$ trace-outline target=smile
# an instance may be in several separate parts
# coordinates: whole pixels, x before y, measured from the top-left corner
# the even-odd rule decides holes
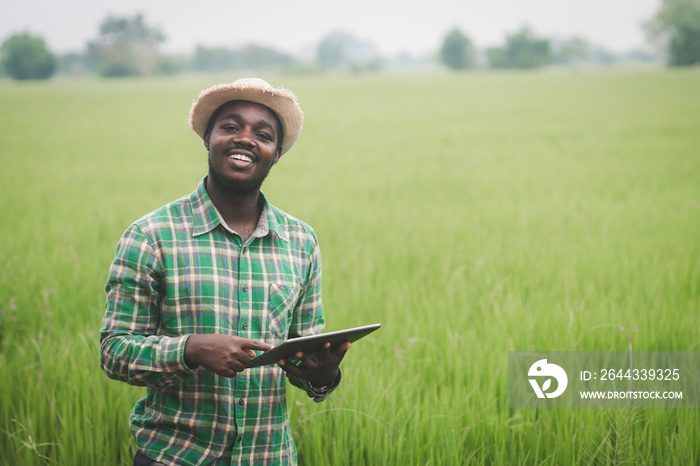
[[[232,160],[237,160],[245,162],[252,163],[253,161],[251,157],[241,154],[236,154],[238,153],[234,154],[231,154],[227,157]]]

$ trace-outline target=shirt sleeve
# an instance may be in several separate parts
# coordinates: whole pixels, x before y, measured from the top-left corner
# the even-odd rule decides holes
[[[159,302],[161,297],[162,265],[156,252],[137,225],[132,225],[120,239],[105,288],[106,296],[106,306],[100,337],[101,367],[110,378],[141,386],[166,386],[178,383],[195,373],[184,363],[184,348],[189,335],[171,337],[158,334],[159,322]]]
[[[340,385],[342,378],[342,372],[339,367],[338,376],[332,384],[328,386],[317,388],[313,386],[308,382],[297,377],[289,376],[290,383],[299,388],[303,389],[309,397],[313,399],[316,402],[322,402]]]
[[[290,329],[290,337],[319,334],[325,325],[325,320],[322,301],[322,288],[321,284],[322,270],[320,248],[316,238],[313,234],[313,247],[310,257],[309,271],[293,314]],[[318,389],[314,388],[305,380],[292,376],[288,376],[291,384],[304,390],[310,398],[317,402],[325,400],[340,384],[341,376],[339,371],[339,375],[332,385]]]

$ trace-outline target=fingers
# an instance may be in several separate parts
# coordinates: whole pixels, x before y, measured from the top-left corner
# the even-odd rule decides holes
[[[184,354],[185,363],[193,370],[200,366],[209,371],[224,377],[233,377],[246,369],[246,365],[259,353],[273,348],[274,346],[268,343],[230,335],[218,334],[197,334],[189,337],[185,345]]]
[[[242,358],[243,359],[238,359],[230,361],[226,364],[226,366],[225,370],[233,371],[234,375],[237,373],[244,371],[246,367],[245,367],[248,361]]]
[[[251,359],[257,356],[256,352],[266,351],[275,347],[264,342],[239,337],[216,335],[220,338],[227,338],[219,342],[224,344],[214,351],[205,351],[209,363],[201,364],[206,368],[224,377],[234,377],[239,373],[245,370]],[[330,342],[326,342],[318,353],[312,356],[299,351],[292,359],[278,361],[279,366],[290,375],[306,378],[310,376],[316,379],[313,375],[329,373],[337,370],[338,366],[351,346],[351,342],[344,342],[332,350]]]
[[[241,338],[242,341],[240,346],[244,349],[250,350],[263,351],[267,351],[275,347],[270,344],[260,341],[253,340]]]
[[[258,353],[273,347],[269,344],[230,335],[213,335],[209,338],[216,339],[215,344],[203,352],[203,366],[207,369],[223,377],[234,377],[245,370],[247,365]]]
[[[238,372],[243,371],[252,358],[257,356],[256,352],[263,352],[273,348],[274,346],[264,342],[238,337],[232,337],[233,339],[231,346],[230,345],[231,355],[236,363],[240,363],[240,367],[234,364],[233,368]]]
[[[348,350],[352,345],[351,343],[346,341],[337,348],[334,352],[337,356],[338,355],[342,358]]]
[[[351,346],[351,343],[346,341],[333,350],[330,350],[330,343],[327,342],[322,350],[318,353],[317,358],[323,361],[332,361],[336,364],[339,364],[342,360],[344,358],[345,354]]]
[[[321,350],[312,357],[302,352],[295,353],[294,358],[283,360],[279,360],[278,364],[287,374],[304,378],[314,377],[317,375],[336,371],[340,363],[351,346],[351,342],[345,342],[332,350],[330,342],[326,342]]]
[[[318,367],[318,362],[319,354],[312,358],[302,352],[295,353],[296,358],[300,361],[300,365],[306,369],[312,370]],[[325,349],[321,351],[328,351]]]
[[[278,360],[278,365],[286,372],[291,375],[298,375],[301,373],[300,372],[296,365],[290,362],[283,360]]]
[[[261,353],[269,350],[275,347],[270,344],[264,342],[252,340],[245,339],[245,341],[241,343],[241,348],[251,359],[256,357],[258,354],[254,351],[257,351]],[[250,361],[246,361],[246,365],[247,363]]]
[[[323,360],[327,359],[330,354],[330,342],[326,342],[321,350],[317,355],[318,358]]]

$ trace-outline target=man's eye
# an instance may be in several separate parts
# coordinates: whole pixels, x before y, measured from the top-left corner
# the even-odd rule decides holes
[[[272,140],[272,136],[266,133],[257,133],[257,136],[262,139],[269,141]]]
[[[235,125],[226,125],[222,127],[224,128],[223,129],[227,131],[235,131],[239,128]]]

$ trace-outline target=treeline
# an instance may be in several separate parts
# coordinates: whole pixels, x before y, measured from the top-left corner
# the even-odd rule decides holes
[[[482,50],[477,49],[468,35],[458,29],[453,29],[444,37],[439,56],[442,63],[453,70],[465,70],[477,68],[487,68],[502,69],[513,68],[518,69],[537,68],[548,65],[572,65],[593,64],[606,65],[623,62],[661,61],[658,56],[640,49],[631,50],[623,54],[616,54],[603,47],[593,45],[584,38],[576,36],[556,39],[539,37],[526,25],[518,31],[507,35],[502,46],[489,47]]]
[[[199,45],[191,55],[171,55],[160,53],[153,55],[147,62],[149,66],[145,67],[137,58],[137,53],[130,57],[122,55],[108,58],[104,55],[97,54],[69,53],[59,56],[57,60],[57,70],[60,74],[69,75],[96,74],[103,77],[170,75],[191,72],[218,72],[249,69],[260,70],[284,68],[294,66],[297,62],[291,55],[283,53],[273,48],[254,44],[249,44],[237,49],[222,47],[208,47]]]
[[[50,52],[43,39],[27,32],[13,35],[4,42],[0,51],[1,67],[5,74],[17,79],[39,79],[48,78],[56,72],[66,75],[79,75],[90,74],[105,77],[168,75],[187,72],[215,72],[248,69],[262,70],[294,66],[298,62],[292,56],[266,46],[250,44],[237,48],[197,46],[191,55],[171,55],[162,53],[159,48],[166,40],[165,34],[159,29],[148,25],[141,13],[130,17],[109,16],[100,24],[98,36],[86,44],[84,50],[57,55]]]
[[[56,55],[50,52],[42,38],[26,32],[14,35],[5,41],[2,47],[2,69],[8,75],[17,79],[41,79],[49,77],[56,72],[65,75],[97,75],[103,77],[115,77],[169,75],[192,72],[221,72],[241,70],[283,70],[301,72],[311,72],[335,69],[356,71],[363,70],[376,70],[391,63],[382,59],[372,43],[359,40],[350,34],[339,31],[331,33],[320,42],[315,49],[303,57],[293,56],[268,46],[256,44],[246,44],[239,47],[211,46],[198,45],[191,54],[174,55],[162,53],[159,48],[166,40],[166,36],[160,29],[148,25],[141,13],[130,17],[109,16],[100,24],[98,36],[87,43],[83,51]],[[415,60],[399,57],[399,61],[404,65],[415,64]]]
[[[26,32],[7,37],[0,49],[0,72],[17,79],[46,79],[56,72],[68,75],[90,74],[105,77],[166,75],[191,72],[221,72],[243,70],[282,70],[300,72],[335,70],[354,72],[387,68],[433,67],[439,64],[455,70],[467,70],[477,68],[536,68],[551,64],[574,65],[589,63],[609,64],[621,61],[658,61],[659,57],[636,49],[624,55],[617,55],[580,37],[558,38],[542,38],[527,26],[507,35],[501,46],[478,49],[470,37],[460,29],[453,29],[444,36],[441,47],[434,55],[419,57],[404,54],[388,59],[381,56],[371,42],[359,40],[350,33],[333,32],[321,40],[314,49],[301,56],[293,56],[265,45],[248,44],[237,47],[212,47],[198,45],[192,54],[169,55],[160,52],[160,47],[167,39],[160,29],[147,25],[142,14],[130,17],[109,16],[100,24],[98,36],[87,43],[83,51],[56,55],[49,50],[42,38]],[[644,26],[650,40],[664,48],[667,64],[674,66],[700,64],[700,0],[663,0],[660,9]]]

